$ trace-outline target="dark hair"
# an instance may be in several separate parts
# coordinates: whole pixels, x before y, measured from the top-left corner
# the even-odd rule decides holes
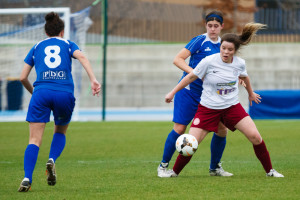
[[[233,34],[235,33],[230,33],[224,34],[221,38],[221,44],[225,41],[229,42],[234,44],[235,48],[235,51],[238,51],[240,47],[240,45],[245,45],[249,44],[249,43],[258,30],[265,28],[266,26],[265,24],[255,23],[247,23],[244,27],[241,35]]]
[[[206,15],[205,20],[206,23],[210,21],[215,21],[213,20],[218,21],[222,26],[223,22],[223,16],[222,12],[218,11],[214,10],[216,11],[212,11]]]
[[[64,23],[62,19],[60,19],[59,15],[57,13],[51,12],[45,16],[46,23],[45,26],[45,32],[46,32],[48,36],[52,37],[53,36],[58,36],[61,31],[64,30]]]

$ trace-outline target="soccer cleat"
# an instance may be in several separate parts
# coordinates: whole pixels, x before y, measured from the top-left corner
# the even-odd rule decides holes
[[[273,177],[283,177],[285,176],[281,174],[276,171],[277,170],[271,169],[269,173],[266,174],[266,176]]]
[[[28,178],[24,178],[21,183],[18,190],[20,192],[27,192],[30,188],[31,190],[31,184],[29,179]]]
[[[162,163],[164,162],[160,163],[157,169],[158,175],[158,177],[161,177],[161,173],[162,175],[166,170],[167,172],[168,164],[170,163]]]
[[[46,164],[46,168],[47,178],[48,185],[54,186],[56,183],[56,177],[55,164],[53,159],[51,157]]]
[[[221,165],[221,161],[219,164],[218,162],[216,169],[209,169],[209,172],[210,176],[227,176],[225,177],[233,176],[233,174],[225,171],[222,167]]]
[[[176,177],[178,176],[174,171],[170,169],[171,170],[165,170],[165,171],[161,173],[159,177],[163,178],[167,178]]]

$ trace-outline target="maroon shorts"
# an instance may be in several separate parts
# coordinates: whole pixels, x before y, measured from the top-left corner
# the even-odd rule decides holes
[[[218,132],[218,126],[219,122],[221,122],[228,128],[232,131],[236,131],[235,125],[246,116],[249,116],[239,102],[238,104],[228,107],[230,108],[222,109],[218,110],[210,109],[199,104],[197,112],[194,117],[191,127],[199,128],[210,131],[217,132]]]

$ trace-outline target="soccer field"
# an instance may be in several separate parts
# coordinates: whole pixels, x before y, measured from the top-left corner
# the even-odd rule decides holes
[[[210,177],[208,172],[210,156],[209,147],[212,133],[199,145],[198,150],[191,161],[177,178],[163,179],[157,177],[156,169],[161,159],[165,140],[173,124],[169,122],[72,122],[69,128],[66,147],[60,158],[56,161],[57,181],[56,186],[48,186],[46,181],[45,166],[47,160],[52,137],[53,123],[47,125],[33,177],[32,189],[26,193],[16,192],[23,177],[23,155],[28,142],[28,126],[27,122],[0,123],[0,199],[109,199],[256,199],[300,199],[300,148],[299,144],[300,138],[300,121],[276,120],[255,122],[268,147],[274,168],[286,176],[282,178],[266,177],[264,170],[255,156],[252,146],[244,136],[237,131],[228,135],[226,148],[222,159],[224,169],[235,174],[233,177]],[[171,163],[171,168],[177,156],[176,152]]]

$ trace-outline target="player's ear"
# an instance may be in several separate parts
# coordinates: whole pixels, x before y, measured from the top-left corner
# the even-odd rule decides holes
[[[221,24],[221,29],[225,28],[224,27],[224,23]]]
[[[64,30],[62,30],[59,35],[59,36],[63,38],[64,36]]]

